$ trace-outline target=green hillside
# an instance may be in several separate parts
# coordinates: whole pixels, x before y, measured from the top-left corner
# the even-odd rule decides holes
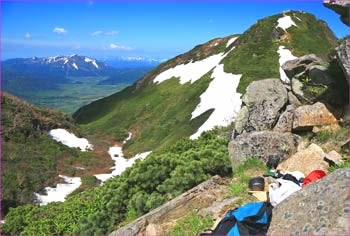
[[[337,40],[325,22],[318,20],[312,15],[304,12],[291,11],[283,14],[290,16],[297,26],[288,27],[287,32],[280,28],[275,28],[278,24],[277,20],[284,15],[279,14],[265,18],[259,21],[240,36],[233,44],[226,48],[228,40],[236,35],[212,40],[162,64],[146,75],[132,86],[120,92],[108,97],[94,102],[79,109],[73,116],[86,132],[101,136],[108,135],[120,140],[129,132],[133,132],[133,138],[127,142],[124,148],[127,154],[131,155],[141,152],[153,150],[175,142],[179,137],[187,137],[194,133],[208,118],[212,111],[208,112],[190,122],[191,114],[200,101],[199,97],[207,88],[212,78],[209,72],[199,80],[192,84],[188,83],[181,85],[176,78],[157,84],[153,83],[153,79],[162,72],[177,65],[202,60],[212,55],[228,51],[235,47],[222,61],[225,72],[242,75],[237,91],[243,93],[250,82],[257,80],[275,77],[279,78],[279,56],[277,52],[279,46],[283,45],[296,56],[312,53],[325,58],[337,42]]]
[[[73,119],[66,114],[49,109],[41,108],[30,104],[3,91],[1,98],[1,104],[2,112],[1,116],[2,132],[2,211],[5,215],[10,207],[16,207],[24,204],[33,203],[33,192],[40,192],[44,187],[53,185],[57,182],[58,174],[73,175],[79,174],[77,170],[73,167],[75,163],[79,163],[79,166],[85,167],[94,166],[101,166],[100,160],[87,152],[82,152],[58,143],[47,136],[48,132],[52,129],[59,128],[64,128],[73,132],[78,135],[80,132]]]

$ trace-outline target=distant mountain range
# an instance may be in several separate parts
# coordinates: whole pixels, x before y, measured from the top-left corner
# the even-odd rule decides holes
[[[114,68],[110,67],[103,63],[91,58],[74,54],[70,56],[64,56],[46,57],[40,58],[36,57],[28,58],[20,58],[10,59],[3,62],[3,71],[14,71],[22,73],[41,74],[47,74],[59,76],[107,76],[113,74]]]
[[[96,59],[90,57],[74,54],[69,56],[19,58],[10,59],[2,62],[1,75],[3,90],[9,92],[34,104],[61,110],[67,112],[72,112],[82,106],[92,101],[109,95],[131,84],[151,70],[153,66],[142,63],[142,66],[129,66],[128,64],[122,65],[116,68]]]
[[[127,57],[123,56],[119,56],[121,57],[105,58],[101,60],[104,62],[108,65],[118,68],[136,68],[149,67],[153,67],[157,66],[167,60],[168,59],[158,59],[143,57],[138,56],[136,57],[131,56]]]

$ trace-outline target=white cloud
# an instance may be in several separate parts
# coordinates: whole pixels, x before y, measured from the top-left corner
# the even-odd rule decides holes
[[[97,36],[103,33],[104,32],[99,30],[94,32],[90,35],[94,36]]]
[[[25,35],[26,38],[31,38],[32,36],[28,31]]]
[[[55,27],[53,30],[54,33],[61,34],[66,34],[69,32],[63,28]]]
[[[113,44],[112,42],[110,45],[110,49],[126,50],[131,50],[132,48],[128,46]]]
[[[103,34],[108,35],[115,35],[119,33],[119,31],[113,30],[111,31],[106,32]]]

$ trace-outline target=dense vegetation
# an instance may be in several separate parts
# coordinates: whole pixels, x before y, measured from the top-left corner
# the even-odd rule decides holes
[[[161,152],[153,153],[143,161],[137,161],[132,167],[127,169],[121,176],[112,178],[99,187],[94,188],[75,195],[63,202],[51,203],[45,206],[28,205],[10,209],[2,229],[4,233],[13,234],[20,233],[33,235],[66,234],[77,232],[81,234],[102,234],[109,232],[158,206],[217,174],[224,176],[230,175],[231,167],[227,149],[228,138],[217,136],[216,131],[212,131],[202,134],[198,140],[183,139]]]
[[[33,202],[33,192],[38,192],[45,186],[52,186],[56,181],[58,173],[64,174],[75,175],[77,171],[73,166],[76,163],[83,167],[98,165],[99,161],[90,154],[81,152],[76,149],[69,148],[52,140],[47,136],[47,132],[51,129],[59,127],[71,130],[78,134],[80,134],[71,117],[59,112],[48,109],[44,109],[31,105],[20,99],[3,92],[1,99],[2,114],[1,118],[2,128],[2,213],[6,214],[9,207],[14,207]]]

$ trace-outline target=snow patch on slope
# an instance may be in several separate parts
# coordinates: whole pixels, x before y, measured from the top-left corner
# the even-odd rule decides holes
[[[63,184],[57,184],[56,188],[48,187],[47,187],[43,190],[45,191],[47,195],[41,195],[37,193],[33,193],[39,201],[41,205],[45,205],[51,202],[55,202],[59,201],[62,202],[66,199],[64,198],[71,193],[81,185],[81,178],[79,177],[69,177],[61,175],[58,176],[63,179],[67,183]]]
[[[71,65],[77,70],[78,70],[78,66],[74,63]]]
[[[81,149],[82,151],[93,150],[93,145],[89,143],[87,139],[83,138],[78,138],[73,134],[63,129],[54,129],[49,132],[49,136],[56,141],[60,142],[65,145],[69,147],[75,148],[77,147]]]
[[[125,159],[123,155],[122,148],[123,147],[110,147],[108,152],[115,164],[111,169],[115,169],[109,174],[101,174],[95,175],[96,178],[102,181],[102,183],[111,178],[118,175],[122,174],[126,169],[127,168],[132,166],[134,162],[138,159],[143,159],[147,157],[151,152],[152,151],[148,152],[137,154],[133,157],[129,159]]]
[[[97,61],[90,58],[86,57],[85,57],[84,61],[88,63],[90,62],[98,69],[99,68],[96,62]]]
[[[286,62],[290,60],[293,60],[297,58],[287,49],[283,46],[279,46],[278,52],[280,57],[279,59],[280,69],[279,67],[280,74],[280,78],[283,82],[287,83],[289,82],[289,78],[288,77],[282,68],[282,65]]]
[[[284,31],[293,25],[297,27],[298,27],[295,23],[291,18],[290,16],[286,15],[284,15],[284,16],[278,19],[278,25],[275,27],[277,28],[279,27],[283,29]]]
[[[231,44],[235,42],[238,37],[233,37],[227,42],[226,47],[226,48],[230,46]]]
[[[180,84],[184,84],[188,82],[193,83],[198,80],[204,75],[212,69],[219,64],[219,63],[233,48],[225,54],[221,53],[211,56],[200,61],[190,62],[186,64],[181,64],[174,67],[164,71],[155,77],[154,82],[160,83],[174,77],[180,78]]]
[[[236,115],[239,111],[242,103],[240,98],[241,94],[236,92],[240,79],[242,75],[237,75],[229,73],[224,72],[224,65],[220,63],[214,70],[212,74],[213,79],[210,83],[207,89],[200,97],[200,102],[192,113],[192,120],[210,109],[214,109],[213,113],[212,113],[208,119],[197,131],[197,132],[190,137],[191,139],[195,139],[199,137],[202,132],[210,130],[216,126],[226,126],[230,124],[234,119]]]

